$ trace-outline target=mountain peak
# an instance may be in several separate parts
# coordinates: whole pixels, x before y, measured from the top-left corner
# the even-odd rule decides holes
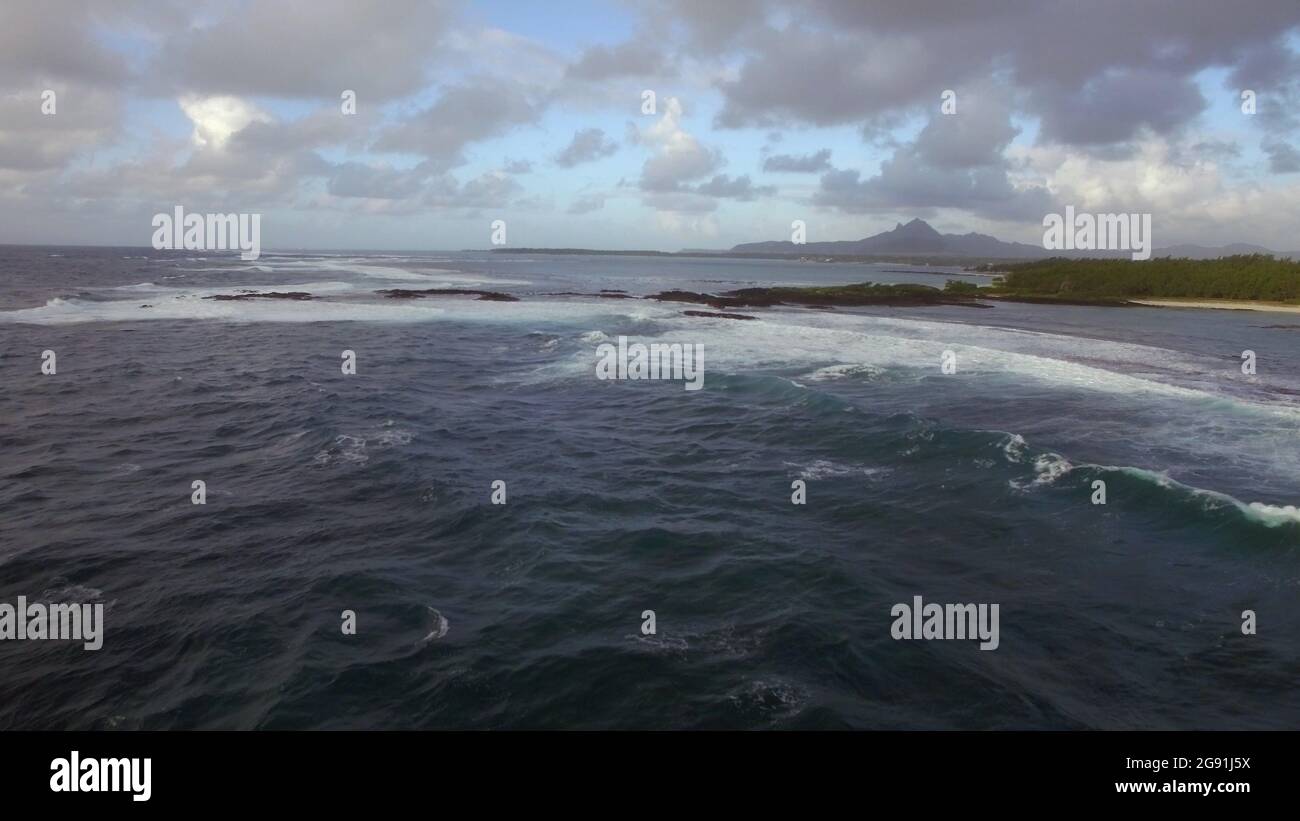
[[[941,234],[921,218],[914,218],[906,223],[898,222],[895,228],[858,240],[819,242],[796,245],[787,241],[748,243],[735,246],[732,252],[866,256],[949,256],[960,259],[1042,259],[1050,253],[1040,246],[1000,240],[993,236],[972,231],[965,234]],[[1263,246],[1235,243],[1224,247],[1185,245],[1154,249],[1154,255],[1208,259],[1233,254],[1265,253],[1300,260],[1300,252],[1276,254]],[[1104,258],[1117,252],[1075,252],[1069,256]]]
[[[941,236],[935,229],[926,222],[918,218],[915,218],[905,224],[900,223],[891,233],[910,238],[921,239],[933,239]]]

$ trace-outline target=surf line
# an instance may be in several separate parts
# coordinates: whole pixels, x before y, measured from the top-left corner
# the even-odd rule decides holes
[[[934,639],[951,640],[981,639],[980,650],[996,650],[1000,643],[999,622],[999,605],[982,603],[952,604],[923,603],[921,595],[915,595],[911,605],[904,603],[895,604],[891,609],[891,614],[895,619],[891,627],[891,636],[896,640]]]

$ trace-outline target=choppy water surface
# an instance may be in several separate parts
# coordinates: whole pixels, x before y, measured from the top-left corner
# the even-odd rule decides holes
[[[577,295],[617,289],[640,295],[674,287],[715,291],[755,284],[945,280],[898,266],[825,265],[732,260],[443,254],[267,254],[251,264],[222,253],[0,247],[0,599],[103,602],[108,630],[100,652],[60,643],[0,641],[0,728],[431,728],[435,727],[1294,728],[1300,719],[1300,554],[1300,350],[1300,320],[1274,313],[1017,305],[849,310],[753,309],[754,322],[683,316],[689,305]],[[595,379],[596,346],[617,336],[705,345],[705,386]],[[993,652],[966,641],[894,641],[890,608],[919,594],[927,601],[999,603],[1001,645]],[[385,300],[376,289],[444,287],[506,291],[522,301]],[[312,301],[203,299],[242,290],[311,292]],[[1258,635],[1241,635],[1241,612],[1257,611]],[[57,375],[40,374],[41,351],[57,352]],[[341,634],[342,610],[357,612],[358,635]],[[193,480],[207,482],[207,505],[189,503]],[[357,352],[358,374],[341,374],[342,350]],[[507,482],[507,505],[490,504],[493,481]],[[790,504],[793,481],[806,482],[807,505]],[[1258,355],[1257,375],[1240,373],[1245,349]],[[1095,480],[1107,483],[1107,505],[1090,504]],[[940,373],[943,351],[957,354],[957,374]],[[656,611],[657,634],[641,634],[645,609]]]

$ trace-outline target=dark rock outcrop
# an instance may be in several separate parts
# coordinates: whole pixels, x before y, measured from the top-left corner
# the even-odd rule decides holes
[[[500,292],[472,289],[404,289],[394,289],[380,290],[375,292],[393,299],[416,299],[431,296],[444,296],[477,295],[479,300],[490,301],[509,302],[520,301],[518,297]]]
[[[720,318],[740,320],[754,320],[758,317],[740,314],[721,312],[716,312],[692,310],[682,312],[687,316],[713,318]]]
[[[241,301],[255,299],[283,299],[299,301],[314,299],[311,293],[305,292],[260,292],[246,291],[238,294],[221,294],[209,296],[203,298],[220,301]]]

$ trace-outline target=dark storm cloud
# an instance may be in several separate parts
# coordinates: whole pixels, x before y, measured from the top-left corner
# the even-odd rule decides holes
[[[281,0],[274,2],[227,5],[218,19],[169,35],[155,65],[145,77],[162,89],[184,92],[337,99],[343,90],[355,90],[359,105],[412,93],[427,84],[427,67],[438,53],[438,40],[449,22],[448,3],[425,0],[388,0],[380,4],[366,4],[345,0]]]
[[[1255,122],[1264,130],[1274,134],[1287,135],[1300,129],[1300,57],[1288,48],[1279,36],[1271,42],[1250,51],[1226,79],[1225,84],[1234,97],[1234,102],[1239,104],[1241,92],[1247,90],[1254,92],[1256,100]]]
[[[1051,140],[1082,145],[1118,143],[1135,137],[1143,127],[1162,134],[1171,132],[1200,113],[1206,103],[1192,78],[1166,72],[1139,70],[1116,70],[1102,73],[1081,89],[1039,88],[1033,94],[1034,107],[1042,121],[1041,135]]]
[[[872,36],[846,37],[795,25],[783,30],[767,29],[749,39],[749,55],[736,78],[718,83],[726,102],[716,121],[722,127],[764,126],[791,123],[804,123],[822,126],[855,122],[883,111],[914,104],[927,89],[937,105],[939,92],[957,79],[949,66],[927,54],[928,47],[918,40],[883,40]]]
[[[0,85],[18,85],[37,80],[51,80],[93,86],[121,86],[129,76],[128,66],[123,56],[104,47],[93,36],[94,27],[112,21],[115,15],[127,12],[117,3],[105,3],[98,5],[82,2],[69,2],[56,5],[42,0],[5,0],[0,6]],[[166,8],[160,4],[160,16]]]
[[[856,122],[898,108],[936,104],[941,90],[1002,72],[1025,94],[1026,113],[1043,117],[1045,138],[1068,144],[1086,145],[1127,140],[1142,127],[1165,134],[1185,124],[1205,107],[1191,79],[1204,67],[1258,64],[1256,73],[1278,82],[1288,68],[1282,52],[1258,55],[1260,49],[1281,49],[1279,36],[1300,26],[1300,4],[1292,0],[1260,0],[1246,8],[1213,0],[1094,0],[1088,3],[1032,0],[960,4],[906,0],[812,0],[782,28],[769,27],[745,37],[746,57],[735,77],[719,84],[726,101],[717,123],[729,127],[789,122],[825,125]],[[682,12],[710,19],[708,11]]]
[[[1039,219],[1049,208],[1052,199],[1044,187],[1018,187],[1012,184],[1004,151],[1019,131],[1011,123],[1011,108],[1005,94],[992,83],[957,91],[958,114],[942,114],[937,107],[913,142],[899,146],[881,166],[879,175],[865,179],[855,170],[835,170],[823,175],[813,203],[855,213],[902,208],[959,208],[993,219]]]

